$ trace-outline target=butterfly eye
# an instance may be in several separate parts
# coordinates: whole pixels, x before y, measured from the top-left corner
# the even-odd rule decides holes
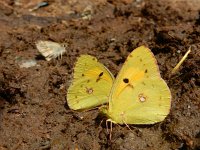
[[[123,80],[124,83],[129,83],[129,79],[125,78]]]

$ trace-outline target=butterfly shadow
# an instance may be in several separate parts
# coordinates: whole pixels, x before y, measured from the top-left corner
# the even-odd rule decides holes
[[[45,60],[45,57],[39,54],[35,56],[35,60]]]

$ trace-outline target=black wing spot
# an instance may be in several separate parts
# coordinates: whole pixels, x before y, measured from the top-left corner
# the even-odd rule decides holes
[[[99,77],[103,76],[103,72],[102,71],[99,75]]]
[[[146,73],[149,71],[146,69],[145,72]]]
[[[101,72],[96,80],[97,83],[101,78],[102,75],[103,77],[103,72]]]
[[[91,59],[95,61],[97,59],[93,58]]]
[[[89,81],[91,80],[87,80],[87,83],[91,82]]]
[[[86,75],[82,74],[82,77]]]
[[[129,83],[129,79],[125,78],[123,80],[124,83]]]
[[[75,98],[77,98],[77,95],[75,95]]]

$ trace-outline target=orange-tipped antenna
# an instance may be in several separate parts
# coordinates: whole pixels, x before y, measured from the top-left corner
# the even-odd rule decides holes
[[[188,50],[181,60],[179,62],[173,69],[171,72],[171,74],[175,74],[178,70],[181,64],[184,62],[188,55],[191,51],[191,45]]]

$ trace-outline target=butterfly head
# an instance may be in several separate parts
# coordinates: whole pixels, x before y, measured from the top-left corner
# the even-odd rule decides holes
[[[108,106],[106,105],[104,105],[99,108],[99,109],[101,113],[102,116],[107,116],[108,118]]]

